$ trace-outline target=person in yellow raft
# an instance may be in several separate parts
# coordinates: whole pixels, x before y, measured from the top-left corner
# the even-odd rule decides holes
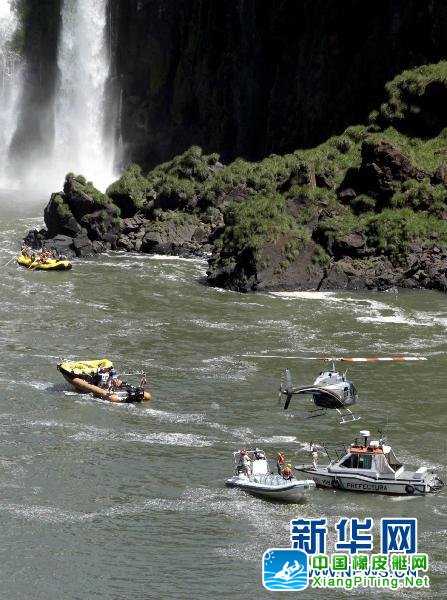
[[[52,258],[52,252],[44,247],[43,247],[40,255],[38,259],[41,264],[45,264],[48,260],[50,258]]]

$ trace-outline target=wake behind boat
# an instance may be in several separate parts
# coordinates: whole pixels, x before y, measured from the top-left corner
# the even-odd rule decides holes
[[[423,495],[439,491],[445,485],[436,474],[425,467],[421,467],[415,471],[407,471],[396,457],[391,447],[384,443],[383,437],[377,441],[369,441],[370,431],[359,432],[364,438],[363,443],[354,442],[349,448],[332,448],[324,447],[330,461],[329,465],[317,466],[315,459],[313,467],[301,466],[295,466],[296,470],[307,475],[314,480],[317,486],[343,490],[374,493],[401,495]]]
[[[97,360],[77,361],[71,361],[67,360],[58,364],[57,368],[68,382],[74,386],[80,393],[91,393],[96,397],[115,402],[127,403],[147,401],[151,400],[151,394],[144,389],[143,385],[146,380],[144,373],[137,373],[143,376],[139,386],[133,386],[121,380],[118,376],[112,362],[106,358]]]
[[[226,481],[226,486],[240,489],[250,494],[261,498],[283,502],[291,503],[295,503],[303,501],[311,490],[316,487],[314,481],[310,480],[298,480],[293,477],[290,470],[286,467],[281,475],[270,472],[268,462],[264,452],[258,449],[250,451],[243,450],[233,453],[235,467],[234,476]]]

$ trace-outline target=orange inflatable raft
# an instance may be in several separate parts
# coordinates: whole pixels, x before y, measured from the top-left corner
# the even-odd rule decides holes
[[[119,387],[115,387],[109,388],[106,384],[104,387],[96,381],[101,378],[97,376],[99,371],[106,374],[102,381],[107,380],[107,373],[113,369],[113,363],[107,359],[99,359],[101,360],[81,361],[63,361],[56,366],[66,380],[74,386],[80,393],[92,393],[95,397],[104,399],[112,402],[129,403],[147,401],[151,400],[151,394],[145,390],[142,386],[133,386],[121,381]]]

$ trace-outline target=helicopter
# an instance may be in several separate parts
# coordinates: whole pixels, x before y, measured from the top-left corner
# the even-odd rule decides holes
[[[354,414],[349,407],[355,404],[358,399],[358,392],[352,381],[346,377],[348,371],[342,372],[336,371],[335,362],[359,363],[366,362],[386,362],[395,361],[404,362],[409,361],[428,360],[424,357],[412,356],[372,357],[367,358],[361,357],[324,357],[320,358],[288,356],[257,355],[257,357],[314,360],[332,363],[332,368],[319,373],[312,385],[299,387],[293,385],[290,369],[285,369],[281,378],[278,398],[280,402],[285,395],[284,410],[288,410],[293,395],[310,395],[316,408],[308,411],[307,418],[322,416],[326,414],[328,409],[337,411],[341,418],[340,424],[359,420],[361,417]]]

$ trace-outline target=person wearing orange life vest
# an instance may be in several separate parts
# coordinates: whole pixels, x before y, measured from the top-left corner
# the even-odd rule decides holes
[[[284,453],[283,452],[279,452],[277,456],[277,471],[280,476],[282,474],[282,470],[286,462],[286,458]]]
[[[285,480],[291,480],[293,477],[292,470],[292,466],[291,464],[287,464],[286,468],[285,466],[282,472],[282,475]]]

